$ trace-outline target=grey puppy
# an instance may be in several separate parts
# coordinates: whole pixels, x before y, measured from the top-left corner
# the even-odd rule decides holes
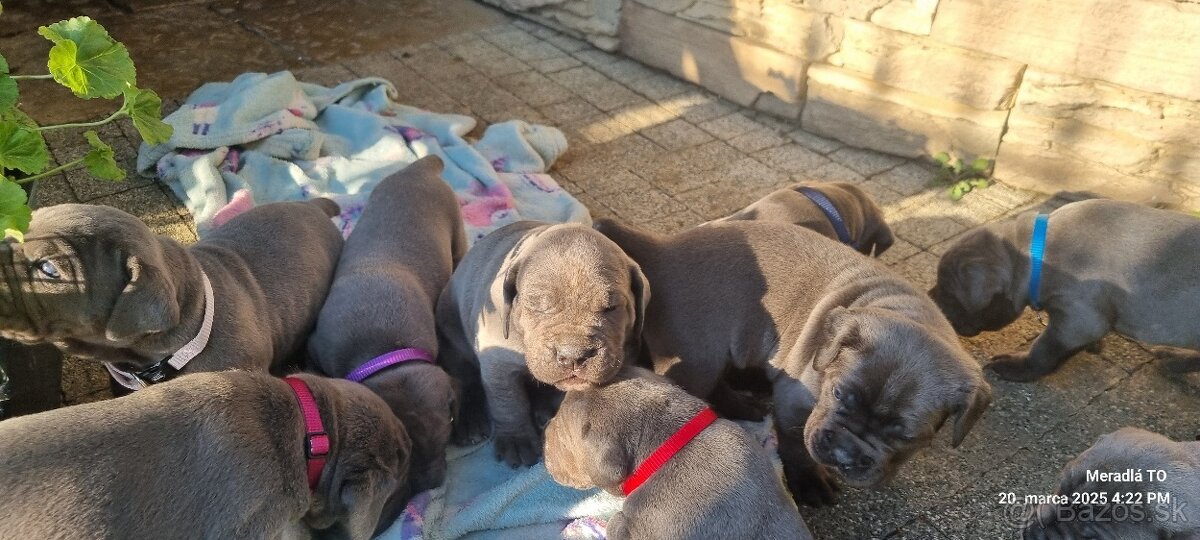
[[[285,382],[265,374],[233,371],[188,375],[118,399],[75,406],[0,422],[0,455],[6,456],[0,470],[0,536],[11,538],[297,538],[328,534],[340,538],[368,539],[379,525],[389,525],[403,508],[391,501],[402,498],[408,464],[409,440],[405,430],[380,399],[358,384],[300,374],[311,390],[330,440],[330,452],[315,490],[308,489],[304,422],[295,394]]]
[[[700,539],[724,538],[812,539],[811,535],[786,491],[765,449],[739,425],[720,418],[702,431],[625,499],[622,508],[608,522],[606,538]],[[604,386],[569,392],[546,430],[545,463],[550,474],[558,483],[579,489],[599,487],[617,496],[623,496],[622,484],[656,449],[707,405],[658,375],[643,369],[630,367]]]
[[[610,220],[599,220],[596,226],[641,265],[655,293],[647,309],[644,339],[657,372],[668,376],[694,395],[707,398],[722,387],[718,384],[726,369],[764,368],[771,383],[780,453],[789,487],[796,498],[809,505],[832,504],[835,487],[828,471],[836,470],[853,486],[875,486],[886,482],[913,453],[926,446],[947,419],[953,422],[953,446],[958,446],[990,403],[992,393],[978,365],[963,349],[949,324],[928,297],[878,262],[808,229],[751,221],[716,223],[666,237],[634,230]]]
[[[835,240],[839,237],[829,218],[816,203],[802,192],[802,188],[813,189],[825,195],[834,205],[845,224],[854,248],[866,255],[879,256],[894,244],[894,236],[884,217],[883,212],[871,197],[855,185],[847,183],[802,182],[773,192],[735,213],[714,221],[753,220],[789,223],[808,228]]]
[[[1028,351],[995,356],[987,366],[1004,379],[1030,382],[1054,371],[1063,361],[1083,349],[1095,346],[1112,329],[1133,339],[1160,346],[1156,352],[1172,359],[1171,367],[1179,370],[1200,369],[1200,334],[1194,321],[1200,313],[1196,300],[1200,291],[1200,221],[1189,215],[1111,200],[1088,200],[1068,204],[1050,213],[1039,296],[1050,322]],[[961,335],[972,336],[983,330],[999,330],[1017,319],[1029,304],[1031,263],[1029,251],[1035,216],[1028,212],[1012,219],[975,228],[956,241],[939,261],[936,285],[928,292]]]
[[[1025,527],[1023,538],[1031,540],[1109,539],[1116,540],[1200,539],[1200,442],[1175,442],[1161,435],[1137,428],[1127,427],[1101,437],[1094,445],[1065,466],[1057,494],[1068,497],[1067,504],[1048,504],[1037,506]],[[1124,473],[1128,471],[1138,475],[1114,479],[1088,478],[1089,473]],[[1115,504],[1112,498],[1119,494],[1125,500]],[[1170,501],[1160,500],[1160,494],[1169,494]],[[1148,500],[1153,492],[1155,500]]]
[[[185,372],[213,371],[233,368],[277,371],[302,349],[327,292],[342,245],[341,235],[329,219],[339,211],[336,204],[326,199],[265,204],[235,217],[190,248],[155,234],[136,217],[112,207],[76,204],[55,205],[35,211],[25,243],[0,242],[0,336],[29,344],[50,342],[66,353],[91,360],[114,363],[134,373],[157,365],[199,335],[207,312],[204,276],[210,281],[213,293],[212,332],[203,350],[185,366]]]
[[[405,348],[420,348],[436,359],[438,350],[434,311],[437,299],[467,246],[457,198],[441,176],[443,164],[436,156],[428,156],[385,179],[374,188],[365,209],[343,249],[330,291],[308,344],[309,358],[322,373],[342,378],[376,357]],[[456,403],[450,377],[438,365],[422,361],[406,361],[371,376],[362,382],[384,399],[406,427],[413,441],[411,482],[414,493],[441,485],[445,477],[447,447]]]
[[[486,434],[488,413],[494,422],[496,456],[513,466],[535,464],[542,450],[542,440],[532,418],[530,394],[525,383],[530,375],[538,381],[566,390],[609,381],[628,358],[636,358],[649,289],[640,268],[613,243],[587,226],[523,221],[504,226],[476,243],[463,259],[440,298],[437,316],[444,366],[462,383],[461,413],[456,420],[454,438],[461,444],[479,441]]]

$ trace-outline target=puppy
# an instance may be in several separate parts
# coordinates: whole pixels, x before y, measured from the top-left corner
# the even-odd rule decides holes
[[[1035,509],[1026,525],[1023,538],[1031,540],[1098,538],[1102,539],[1143,540],[1200,538],[1200,442],[1175,442],[1161,435],[1137,428],[1127,427],[1101,437],[1097,443],[1066,465],[1057,494],[1067,496],[1067,505],[1045,504]],[[1104,480],[1100,478],[1088,479],[1089,473],[1127,473],[1134,473],[1130,477]],[[1151,495],[1169,494],[1170,501],[1150,500]],[[1112,501],[1117,494],[1125,499],[1119,502]]]
[[[456,422],[454,438],[460,445],[480,440],[487,430],[488,411],[493,422],[497,457],[514,466],[535,464],[542,450],[542,439],[531,418],[530,396],[523,383],[531,374],[536,380],[567,391],[609,381],[628,358],[636,358],[649,290],[640,268],[613,243],[587,226],[523,221],[503,227],[478,241],[463,259],[440,298],[437,315],[444,365],[462,384],[461,413]]]
[[[625,499],[622,509],[608,521],[607,539],[649,538],[660,539],[747,538],[812,539],[811,535],[786,492],[765,449],[736,424],[720,418],[700,432]],[[545,463],[550,475],[561,484],[583,490],[598,486],[614,495],[624,496],[622,483],[667,440],[707,406],[704,402],[649,371],[630,366],[607,385],[569,392],[546,430]]]
[[[414,348],[428,355],[426,360],[406,360],[369,375],[361,381],[381,397],[404,423],[413,441],[411,482],[413,493],[439,486],[444,480],[446,465],[445,451],[456,406],[450,378],[434,361],[438,352],[434,312],[437,298],[466,249],[466,238],[456,196],[441,178],[443,163],[432,155],[383,180],[373,190],[367,206],[344,247],[330,291],[308,344],[309,360],[324,374],[343,378],[370,361],[397,350]]]
[[[286,362],[301,351],[328,290],[343,241],[329,218],[339,210],[333,201],[318,199],[306,202],[285,202],[262,205],[234,218],[190,248],[155,234],[136,217],[112,207],[75,204],[56,205],[35,211],[25,243],[0,242],[0,336],[29,344],[51,342],[66,354],[109,364],[115,378],[134,389],[184,373],[224,370],[232,368],[279,372]]]
[[[1038,300],[1049,316],[1048,326],[1034,341],[1029,351],[995,356],[987,366],[1006,380],[1033,381],[1054,371],[1065,360],[1082,349],[1096,345],[1110,329],[1139,341],[1160,346],[1159,354],[1173,359],[1176,370],[1200,369],[1200,332],[1195,323],[1200,311],[1195,301],[1200,291],[1200,220],[1188,215],[1113,200],[1089,200],[1068,204],[1049,214]],[[1035,216],[1030,213],[1002,222],[981,226],[962,236],[939,260],[936,285],[928,292],[961,335],[972,336],[983,330],[999,330],[1015,320],[1031,302],[1030,279],[1032,268],[1030,248]]]
[[[978,364],[965,352],[949,324],[928,297],[886,267],[806,228],[749,221],[732,221],[699,227],[668,237],[637,231],[610,220],[599,220],[596,227],[625,250],[642,267],[655,293],[646,311],[644,339],[656,372],[665,374],[694,396],[710,397],[727,369],[763,368],[771,382],[780,454],[790,489],[799,500],[809,505],[832,504],[834,484],[827,470],[837,470],[849,484],[860,487],[884,484],[914,452],[928,445],[947,418],[953,421],[953,446],[959,445],[991,401],[991,392]]]
[[[283,380],[259,373],[230,371],[185,376],[121,398],[65,408],[0,422],[0,455],[5,456],[0,472],[0,535],[9,538],[281,538],[328,534],[343,538],[365,539],[394,520],[403,508],[391,501],[404,498],[410,441],[402,425],[375,394],[353,383],[307,375],[297,376],[310,388],[328,436],[329,450],[314,489],[309,490],[306,426],[295,392]]]
[[[884,217],[883,212],[872,198],[855,185],[846,183],[801,182],[771,193],[730,216],[714,221],[753,220],[789,223],[808,228],[818,232],[829,238],[839,240],[839,234],[830,217],[805,191],[812,190],[820,192],[833,204],[849,235],[847,243],[863,254],[879,256],[894,244],[894,236]]]

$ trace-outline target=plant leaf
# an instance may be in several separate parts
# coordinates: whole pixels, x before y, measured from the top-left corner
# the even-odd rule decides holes
[[[55,43],[49,54],[48,68],[56,81],[70,89],[76,96],[87,99],[115,97],[136,84],[136,70],[125,46],[111,38],[106,30],[98,23],[88,17],[75,17],[52,25],[39,27],[39,34]]]
[[[973,161],[971,166],[972,170],[976,171],[980,173],[986,173],[991,164],[990,160],[983,158],[978,158]]]
[[[984,178],[976,178],[969,181],[969,185],[973,188],[982,189],[989,187],[990,183],[988,179]]]
[[[950,155],[946,152],[940,152],[933,156],[933,160],[940,165],[945,166],[951,161]]]
[[[91,130],[84,133],[91,150],[83,157],[83,162],[88,171],[94,176],[103,180],[118,181],[123,180],[126,176],[125,171],[117,165],[112,148],[101,140],[95,131]]]
[[[35,174],[43,170],[49,162],[49,156],[45,142],[40,133],[30,127],[13,120],[0,121],[0,168],[16,169],[29,174]]]
[[[172,126],[162,121],[161,116],[162,101],[154,91],[144,89],[132,88],[127,91],[125,96],[127,113],[131,116],[134,126],[145,142],[152,145],[165,143],[171,138],[173,131]]]
[[[9,67],[3,55],[0,55],[0,111],[4,111],[10,109],[17,103],[18,95],[18,90],[16,81],[9,76]]]
[[[24,233],[28,230],[31,218],[31,209],[27,206],[26,193],[17,183],[5,180],[0,180],[0,228],[5,238],[14,237],[20,242],[24,242]]]

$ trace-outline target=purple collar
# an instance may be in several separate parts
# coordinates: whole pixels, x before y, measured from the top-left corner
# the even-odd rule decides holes
[[[406,348],[387,353],[371,360],[358,367],[344,378],[354,382],[360,382],[392,366],[412,360],[417,360],[434,363],[432,356],[425,350],[418,348]]]

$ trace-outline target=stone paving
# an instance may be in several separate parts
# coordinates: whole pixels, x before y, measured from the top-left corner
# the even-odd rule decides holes
[[[134,8],[105,14],[116,21],[149,13],[157,20],[199,9],[205,17],[229,17],[238,23],[229,31],[259,54],[243,63],[231,59],[202,75],[218,81],[249,69],[293,69],[300,79],[327,85],[358,76],[385,76],[401,87],[403,103],[439,111],[471,114],[488,123],[516,118],[558,126],[565,132],[572,147],[550,172],[598,216],[614,216],[650,229],[671,232],[726,215],[770,191],[798,180],[843,181],[860,185],[880,202],[899,240],[881,259],[921,287],[931,286],[938,257],[955,237],[976,225],[1049,204],[1045,196],[997,184],[954,203],[928,184],[934,169],[924,163],[849,147],[731,104],[689,84],[532,23],[512,20],[463,0],[443,3],[466,20],[435,38],[373,31],[358,45],[309,36],[294,27],[295,17],[273,17],[253,2],[132,3]],[[836,508],[801,510],[817,538],[1013,538],[1018,510],[998,504],[1000,493],[1033,494],[1053,492],[1061,466],[1102,434],[1128,424],[1144,427],[1178,439],[1195,437],[1200,429],[1200,377],[1163,376],[1143,346],[1109,335],[1100,354],[1080,353],[1055,374],[1035,384],[1008,383],[991,377],[996,400],[964,444],[952,450],[945,435],[903,469],[893,485],[877,490],[845,489]],[[118,124],[102,132],[132,176],[125,183],[101,183],[76,172],[38,183],[34,199],[39,206],[74,201],[117,206],[137,214],[158,232],[189,243],[196,238],[189,214],[163,184],[132,175],[138,137],[129,125]],[[963,340],[977,360],[1024,347],[1042,329],[1037,317],[1030,313],[1005,330]],[[63,387],[69,404],[108,398],[108,383],[102,369],[67,360]],[[77,133],[51,132],[50,144],[56,162],[66,162],[85,150]],[[164,66],[163,52],[113,33],[127,42],[139,66]],[[40,119],[85,114],[27,94],[26,106],[44,105]],[[371,18],[358,1],[356,10],[322,9],[312,16]],[[174,83],[162,93],[176,106],[199,80],[188,79],[189,86]],[[23,40],[0,32],[0,51],[7,53]],[[4,17],[20,17],[19,7],[6,2]]]

